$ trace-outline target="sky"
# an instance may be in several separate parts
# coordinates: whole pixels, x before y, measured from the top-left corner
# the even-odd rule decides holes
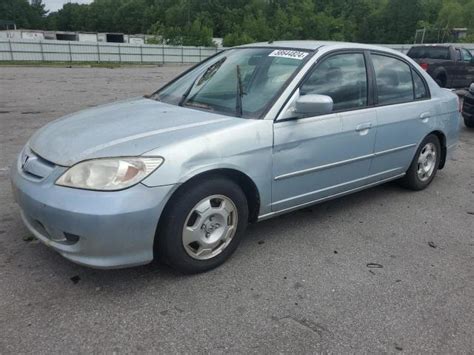
[[[70,2],[76,3],[87,4],[92,2],[92,0],[43,0],[43,3],[47,6],[45,6],[47,10],[51,11],[49,12],[57,11],[57,10],[62,8],[63,4]]]

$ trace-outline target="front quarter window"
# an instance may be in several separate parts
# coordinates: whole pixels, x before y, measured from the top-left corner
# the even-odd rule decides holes
[[[309,52],[298,50],[289,50],[270,48],[238,48],[225,51],[195,68],[171,84],[166,86],[151,98],[167,103],[245,118],[259,118],[267,109],[308,58]]]

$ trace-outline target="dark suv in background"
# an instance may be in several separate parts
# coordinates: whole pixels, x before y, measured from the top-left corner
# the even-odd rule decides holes
[[[465,88],[474,82],[474,57],[470,51],[464,48],[450,45],[419,45],[411,47],[407,55],[417,62],[422,68],[430,74],[441,87],[452,88]]]

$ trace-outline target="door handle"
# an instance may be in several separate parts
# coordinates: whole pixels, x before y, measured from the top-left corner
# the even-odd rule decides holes
[[[429,112],[425,112],[421,114],[420,114],[419,118],[422,120],[425,120],[431,117],[431,113]]]
[[[360,124],[356,127],[356,131],[358,132],[365,131],[371,129],[372,125],[373,124],[369,122],[367,123]]]

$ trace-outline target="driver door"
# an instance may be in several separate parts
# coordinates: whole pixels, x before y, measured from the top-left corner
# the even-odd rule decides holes
[[[299,89],[300,95],[317,94],[330,96],[334,103],[333,112],[321,115],[310,115],[301,118],[277,120],[274,125],[272,200],[272,210],[277,212],[328,198],[362,186],[367,182],[371,161],[373,156],[375,139],[376,115],[369,98],[369,83],[364,52],[346,52],[334,54],[317,63]]]

